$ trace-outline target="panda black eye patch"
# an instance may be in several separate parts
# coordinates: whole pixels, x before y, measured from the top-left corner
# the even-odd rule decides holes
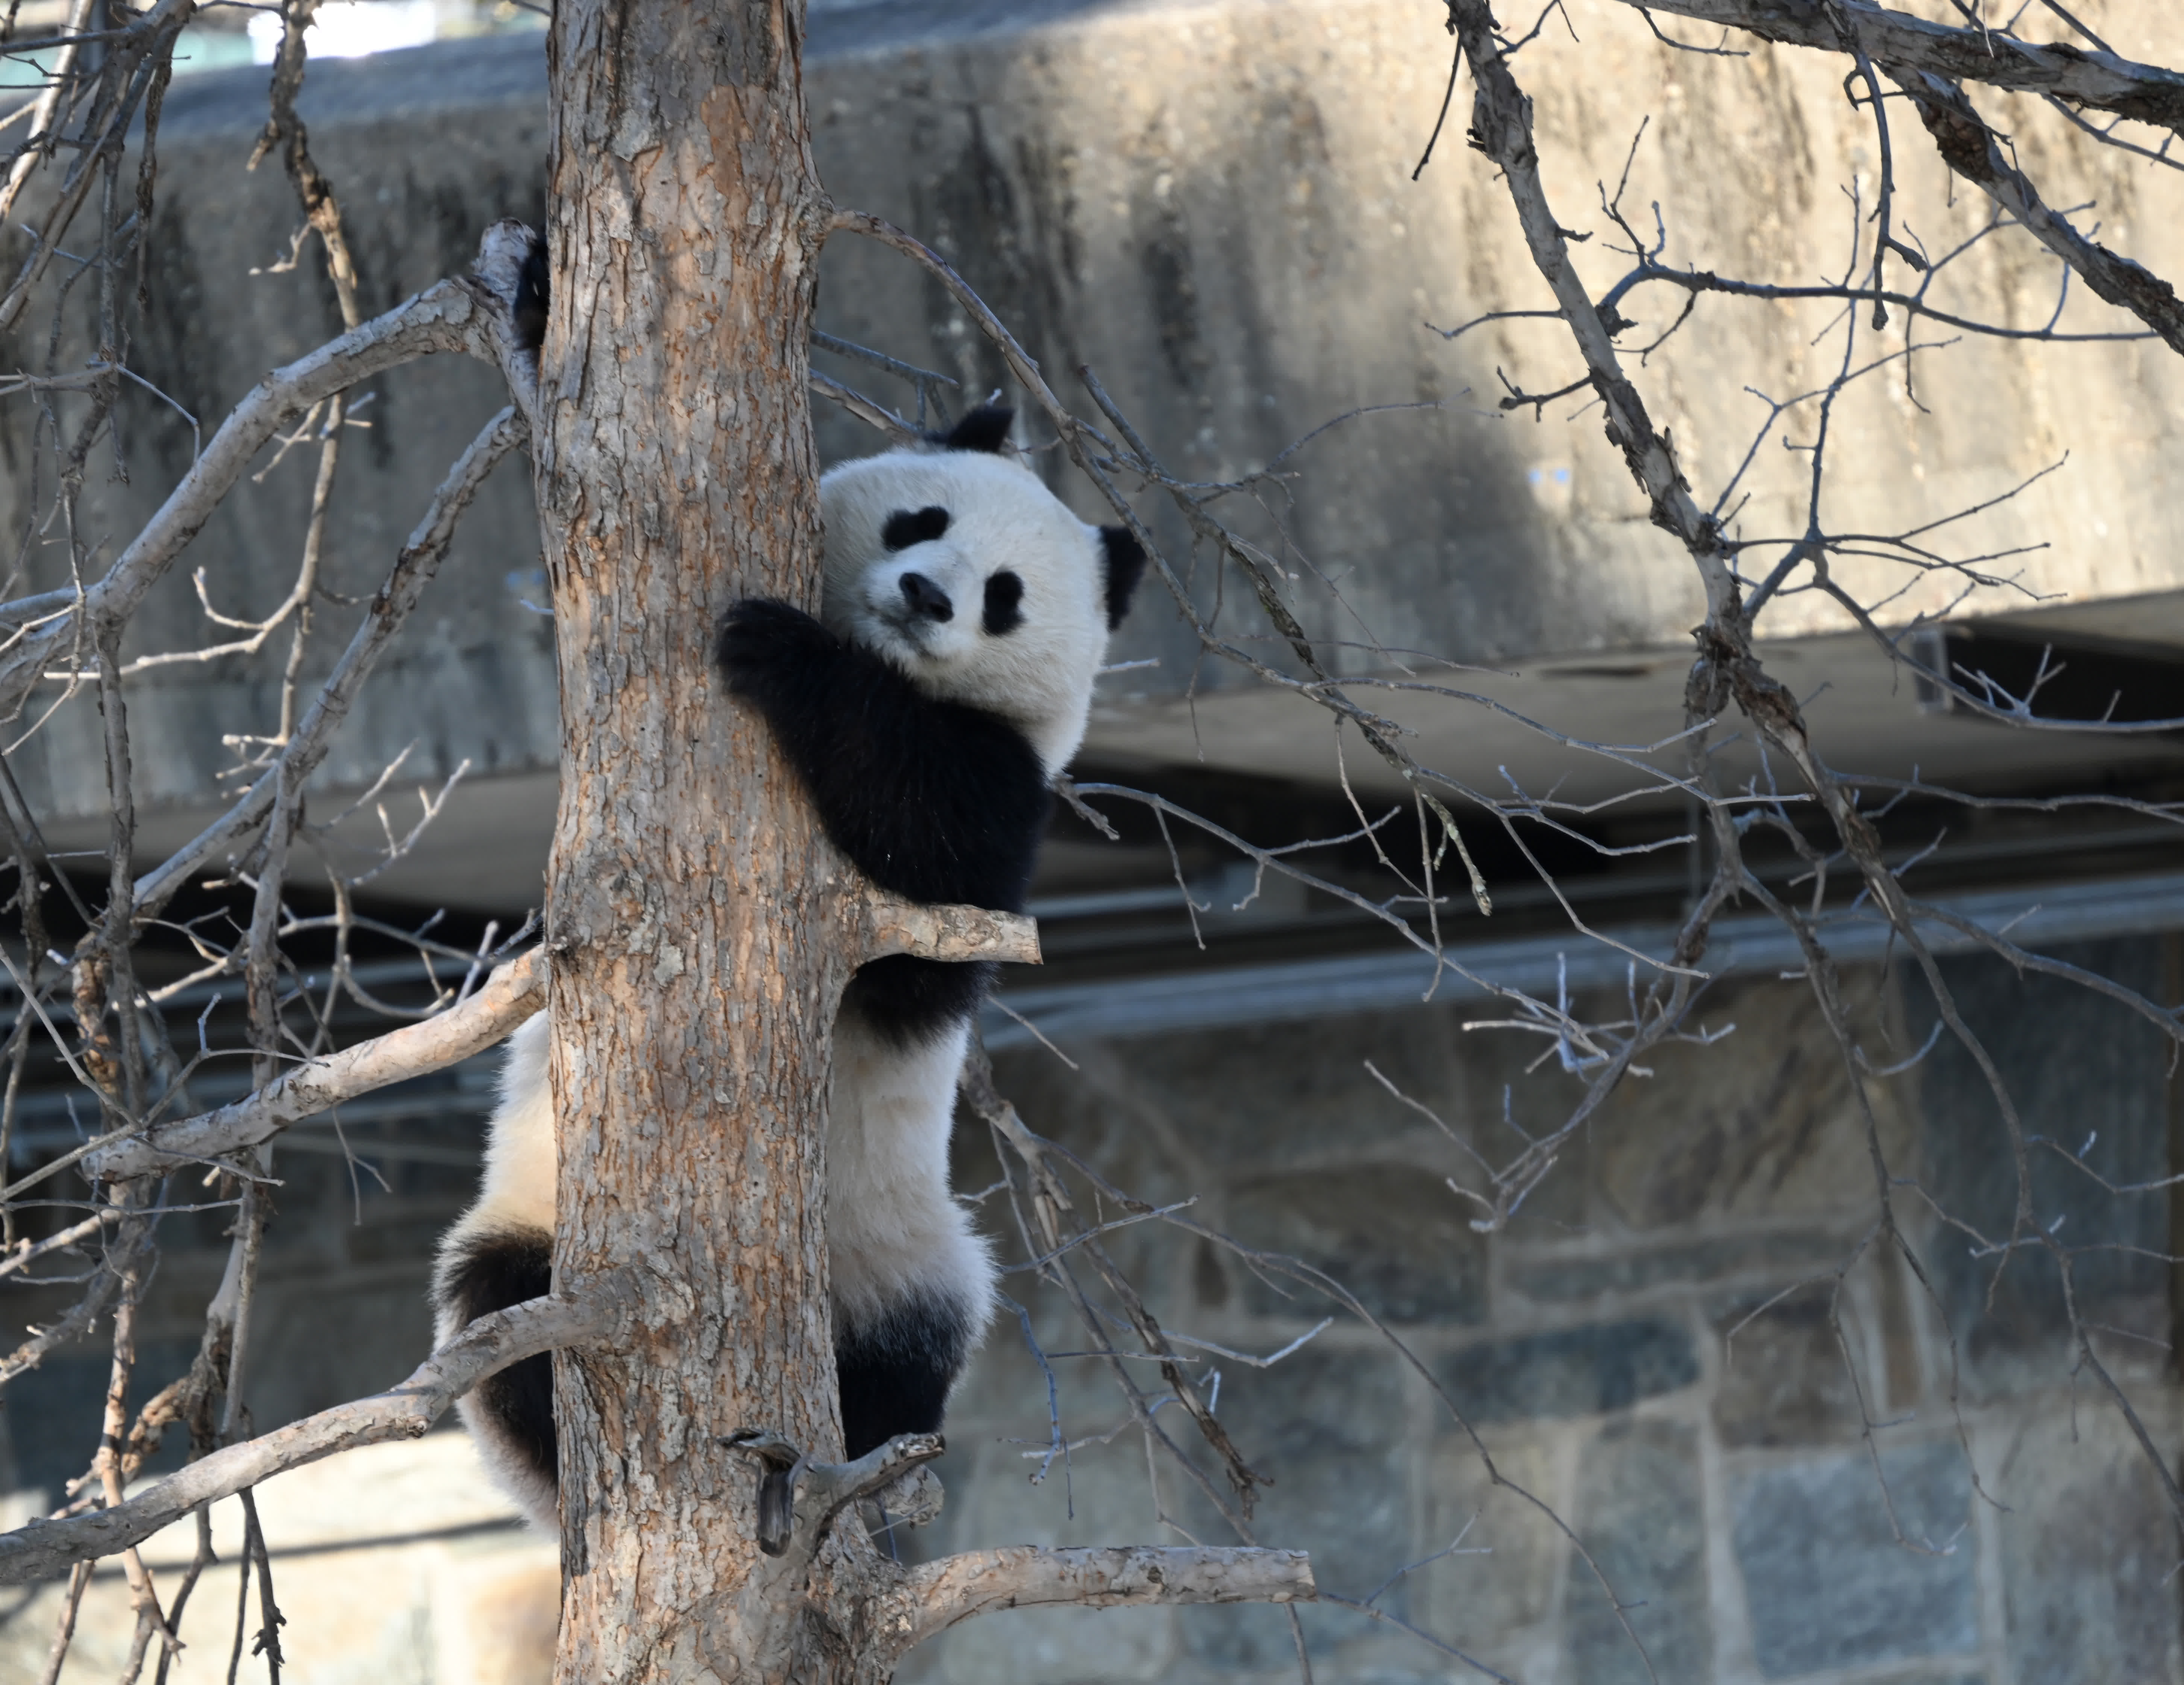
[[[950,511],[941,506],[927,506],[918,510],[898,510],[889,515],[882,531],[882,542],[888,551],[898,551],[916,544],[935,540],[946,534],[950,521]]]
[[[1010,632],[1022,623],[1024,618],[1020,607],[1024,589],[1022,577],[1012,571],[1001,571],[989,577],[985,583],[983,617],[983,629],[988,635],[999,637]]]

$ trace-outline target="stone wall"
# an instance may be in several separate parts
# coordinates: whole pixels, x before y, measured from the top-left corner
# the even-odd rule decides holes
[[[1485,1151],[1504,1123],[1543,1123],[1576,1091],[1574,1077],[1523,1074],[1538,1041],[1460,1027],[1477,1009],[1432,1010],[1067,1051],[1079,1074],[1036,1052],[1010,1055],[1000,1076],[1033,1127],[1057,1135],[1124,1189],[1159,1203],[1200,1195],[1192,1215],[1251,1244],[1295,1254],[1346,1282],[1418,1359],[1342,1321],[1266,1370],[1222,1359],[1221,1418],[1245,1455],[1279,1480],[1257,1507],[1261,1541],[1310,1547],[1323,1587],[1356,1599],[1462,1537],[1461,1548],[1389,1587],[1377,1606],[1529,1685],[1592,1685],[1648,1677],[1593,1576],[1543,1504],[1575,1532],[1618,1594],[1662,1680],[2032,1685],[2179,1679],[2176,1528],[2142,1452],[2071,1353],[2053,1265],[2022,1253],[2002,1275],[1908,1186],[1893,1191],[1929,1286],[1874,1239],[1876,1186],[1864,1124],[1826,1030],[1802,983],[1765,981],[1721,990],[1701,1015],[1726,1041],[1667,1050],[1593,1122],[1507,1237],[1481,1241],[1441,1180],[1474,1175],[1463,1148],[1385,1095],[1362,1068],[1366,1059]],[[2013,1086],[2030,1133],[2060,1135],[2111,1184],[2159,1180],[2169,1173],[2169,1102],[2159,1035],[2079,990],[1964,961],[1949,980]],[[1030,1485],[1047,1429],[1039,1374],[1018,1330],[1000,1326],[951,1421],[951,1510],[919,1554],[1009,1539],[1089,1543],[1161,1537],[1141,1447],[1128,1431]],[[1242,1681],[1296,1677],[1286,1617],[1246,1610],[1021,1615],[958,1630],[916,1658],[916,1679]],[[2036,1147],[2036,1220],[2138,1252],[2092,1252],[2075,1265],[2081,1314],[2109,1330],[2095,1345],[2171,1459],[2181,1420],[2168,1365],[2167,1192],[2119,1196]],[[2015,1185],[2000,1119],[1965,1055],[1941,1045],[1920,1067],[1874,1085],[1876,1139],[1891,1167],[1990,1236],[2006,1233]],[[1111,1236],[1171,1327],[1247,1353],[1279,1351],[1324,1314],[1202,1243],[1145,1226]],[[1466,1677],[1464,1669],[1386,1623],[1320,1609],[1303,1614],[1321,1677],[1405,1680]],[[1921,1046],[1935,1017],[1924,987],[1866,974],[1853,991],[1893,1027],[1897,1046],[1867,1049],[1885,1067]],[[1123,1418],[1090,1361],[1056,1361],[1068,1433],[1103,1432]],[[2159,996],[2159,946],[2141,940],[2072,956]],[[1202,1539],[1223,1531],[1170,1474],[1164,1511]],[[1051,1350],[1089,1343],[1054,1308],[1029,1300]]]
[[[1724,985],[1698,1016],[1722,1041],[1668,1047],[1581,1134],[1507,1236],[1482,1239],[1444,1180],[1474,1174],[1467,1149],[1552,1119],[1578,1089],[1536,1039],[1463,1027],[1480,1009],[1440,1006],[1211,1034],[1085,1043],[1000,1055],[997,1074],[1026,1119],[1123,1187],[1256,1247],[1290,1253],[1344,1281],[1401,1343],[1341,1319],[1269,1369],[1202,1348],[1200,1374],[1236,1444],[1277,1482],[1257,1502],[1257,1537],[1312,1549],[1323,1587],[1355,1599],[1456,1543],[1380,1593],[1381,1621],[1329,1608],[1302,1614],[1319,1678],[1405,1682],[1475,1677],[1392,1624],[1407,1621],[1526,1685],[1613,1685],[1647,1676],[1570,1533],[1613,1586],[1661,1680],[1736,1685],[2145,1685],[2181,1680],[2175,1527],[2142,1451],[2069,1346],[2053,1264],[2025,1252],[2000,1276],[1909,1183],[1985,1235],[2005,1230],[2014,1197],[2007,1139],[1965,1057],[1944,1044],[1902,1075],[1873,1080],[1875,1130],[1925,1281],[1874,1238],[1876,1187],[1866,1132],[1841,1063],[1802,983]],[[394,1617],[330,1646],[296,1613],[294,1678],[488,1679],[444,1660],[477,1642],[513,1655],[551,1612],[550,1548],[484,1525],[505,1511],[476,1496],[419,1509],[387,1469],[359,1462],[319,1470],[272,1540],[306,1588],[337,1537]],[[363,1182],[359,1228],[338,1158],[287,1152],[259,1396],[260,1425],[387,1383],[424,1351],[424,1249],[468,1173],[413,1157],[385,1195]],[[1034,1484],[1049,1431],[1045,1379],[1012,1311],[1003,1314],[951,1412],[945,1516],[903,1543],[916,1557],[995,1543],[1223,1539],[1219,1518],[1171,1469],[1152,1487],[1134,1431],[1078,1447]],[[1950,962],[1950,983],[2014,1088],[2029,1134],[2059,1138],[2109,1185],[2157,1184],[2170,1172],[2170,1097],[2155,1033],[2081,990],[1969,960]],[[905,1680],[977,1685],[1256,1685],[1297,1677],[1286,1615],[1251,1609],[1000,1614],[957,1630],[914,1656]],[[2164,1454],[2174,1458],[2184,1415],[2169,1370],[2168,1191],[2119,1194],[2036,1146],[2035,1222],[2095,1249],[2075,1265],[2081,1313]],[[1241,1353],[1273,1353],[1314,1328],[1329,1308],[1167,1225],[1137,1224],[1104,1237],[1171,1330]],[[1125,1418],[1082,1331],[1020,1273],[1007,1279],[1056,1374],[1064,1431],[1096,1442]],[[81,1460],[87,1442],[37,1451],[48,1420],[87,1426],[101,1370],[69,1359],[6,1395],[20,1478],[50,1481]],[[1886,1068],[1923,1046],[1935,1014],[1918,983],[1867,970],[1849,979],[1871,1064]],[[2176,938],[2090,945],[2068,957],[2159,995]],[[155,1368],[180,1364],[203,1252],[167,1263]],[[3,1628],[0,1685],[36,1678],[50,1593]],[[475,1140],[476,1083],[440,1098],[441,1135],[405,1124],[411,1151]],[[989,1146],[964,1131],[957,1185],[987,1190],[999,1174]],[[981,1205],[1005,1258],[1023,1256],[1001,1195]],[[1446,1133],[1374,1083],[1365,1061],[1449,1124]],[[483,1609],[519,1636],[475,1641]],[[1160,1422],[1188,1448],[1190,1423],[1165,1411]],[[431,1440],[418,1456],[457,1456],[460,1442]]]

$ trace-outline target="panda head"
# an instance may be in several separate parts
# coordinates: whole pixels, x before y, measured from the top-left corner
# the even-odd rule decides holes
[[[1082,739],[1094,683],[1111,629],[1120,623],[1145,563],[1144,553],[1125,527],[1095,527],[1079,520],[1006,447],[1013,412],[991,405],[973,411],[928,447],[901,449],[837,465],[821,481],[826,571],[822,619],[831,628],[888,660],[930,695],[978,707],[1006,717],[1023,731],[1051,776],[1065,766]]]

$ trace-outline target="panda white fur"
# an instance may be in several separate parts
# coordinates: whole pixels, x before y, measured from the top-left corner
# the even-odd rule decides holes
[[[991,405],[970,413],[944,438],[837,466],[821,480],[826,575],[821,618],[766,599],[737,603],[723,618],[717,658],[727,689],[764,716],[834,842],[874,883],[911,900],[1022,911],[1056,778],[1078,747],[1108,633],[1124,615],[1145,559],[1126,529],[1084,524],[1006,449],[1011,412]],[[948,1185],[948,1147],[956,1084],[972,1020],[995,968],[892,957],[866,965],[850,984],[835,1026],[827,1158],[827,1221],[839,1393],[847,1453],[854,1458],[900,1433],[937,1431],[949,1393],[991,1314],[994,1266]],[[549,1291],[556,1174],[543,1014],[510,1038],[477,1202],[448,1234],[437,1261],[432,1292],[442,1342],[476,1317]],[[460,1410],[494,1476],[543,1526],[556,1524],[556,1462],[549,1359],[538,1357],[502,1371],[461,1400]]]

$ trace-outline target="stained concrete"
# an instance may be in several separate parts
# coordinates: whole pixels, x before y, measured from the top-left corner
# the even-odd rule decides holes
[[[1298,477],[1223,505],[1281,554],[1295,612],[1351,674],[1399,677],[1407,649],[1492,668],[1418,675],[1595,740],[1648,743],[1675,730],[1698,593],[1681,552],[1647,525],[1619,458],[1574,399],[1533,419],[1499,410],[1500,374],[1528,390],[1563,384],[1569,354],[1554,323],[1504,320],[1450,342],[1432,331],[1541,299],[1503,191],[1459,144],[1462,101],[1431,165],[1411,179],[1445,90],[1449,44],[1431,10],[1403,4],[983,2],[824,8],[812,18],[808,69],[815,155],[831,192],[927,237],[999,308],[1070,402],[1090,366],[1178,474],[1234,477],[1358,405],[1432,405],[1355,416],[1283,460]],[[2173,356],[2129,341],[2033,349],[1973,341],[1920,354],[1919,399],[1885,378],[1862,382],[1836,411],[1833,518],[1869,532],[1907,528],[1987,499],[2070,453],[2069,466],[1963,529],[1966,554],[2011,549],[2014,585],[1974,591],[1846,559],[1836,575],[1898,621],[1950,605],[2142,640],[2184,640],[2184,548],[2172,498],[2180,394]],[[1574,43],[1544,36],[1525,56],[1551,189],[1596,289],[1621,272],[1594,184],[1618,176],[1643,115],[1629,206],[1660,205],[1673,260],[1794,281],[1841,268],[1852,223],[1837,187],[1872,169],[1871,134],[1825,56],[1761,46],[1746,60],[1679,54],[1611,7]],[[430,601],[337,745],[322,782],[353,789],[414,742],[404,778],[437,782],[467,759],[473,780],[421,851],[382,881],[404,897],[516,908],[534,899],[554,794],[554,693],[536,543],[518,462],[487,488]],[[302,102],[317,155],[342,194],[371,309],[462,266],[488,221],[543,211],[543,64],[537,37],[482,38],[313,67]],[[313,260],[279,269],[295,215],[278,172],[240,168],[262,118],[262,73],[236,70],[178,83],[164,115],[150,321],[134,353],[145,377],[209,426],[263,370],[324,338],[335,319]],[[1152,589],[1116,653],[1142,666],[1105,680],[1087,752],[1117,767],[1185,762],[1325,782],[1334,771],[1325,723],[1305,705],[1202,662]],[[1820,596],[1779,598],[1761,626],[1830,758],[1879,770],[1993,779],[2081,765],[2086,746],[1929,715]],[[1703,499],[1728,482],[1766,413],[1746,387],[1786,398],[1825,380],[1839,348],[1808,343],[1834,308],[1709,299],[1640,377]],[[353,594],[376,583],[444,466],[498,402],[491,371],[443,358],[375,381],[346,458],[328,583]],[[164,669],[139,681],[140,789],[149,853],[202,818],[227,734],[268,730],[281,637],[263,658]],[[261,611],[287,589],[310,476],[298,452],[218,516],[145,613],[138,649],[187,647],[209,630],[187,575],[199,564],[223,612]],[[842,237],[823,259],[822,326],[959,379],[957,402],[1003,383],[999,362],[949,299],[895,255]],[[1462,696],[1373,691],[1428,764],[1491,789],[1501,768],[1581,798],[1628,784],[1629,773]],[[2184,234],[2123,159],[2028,120],[2028,156],[2059,203],[2097,202],[2104,232],[2164,273],[2184,271]],[[16,758],[66,844],[104,811],[91,709],[72,702]],[[1984,238],[1937,285],[1951,305],[2020,325],[2048,319],[2057,277],[2028,241]],[[130,484],[93,488],[98,530],[126,533],[188,460],[190,428],[142,393],[126,406]],[[1986,213],[1908,145],[1896,158],[1917,233],[1937,251],[1978,232]],[[1802,529],[1803,461],[1770,444],[1747,479],[1739,530],[1752,537]],[[1206,611],[1246,639],[1262,630],[1152,493],[1137,496]],[[14,531],[30,497],[24,439],[0,442],[0,520]],[[832,410],[816,425],[827,455],[872,449],[872,434]],[[346,635],[346,615],[326,609],[308,667],[322,671]],[[2081,289],[2063,321],[2075,331],[2117,326]],[[822,357],[890,402],[913,401],[890,377]],[[1673,313],[1658,288],[1626,306],[1657,328]],[[1088,514],[1097,507],[1049,454],[1056,485]],[[2141,742],[2101,751],[2122,766],[2162,752]]]

